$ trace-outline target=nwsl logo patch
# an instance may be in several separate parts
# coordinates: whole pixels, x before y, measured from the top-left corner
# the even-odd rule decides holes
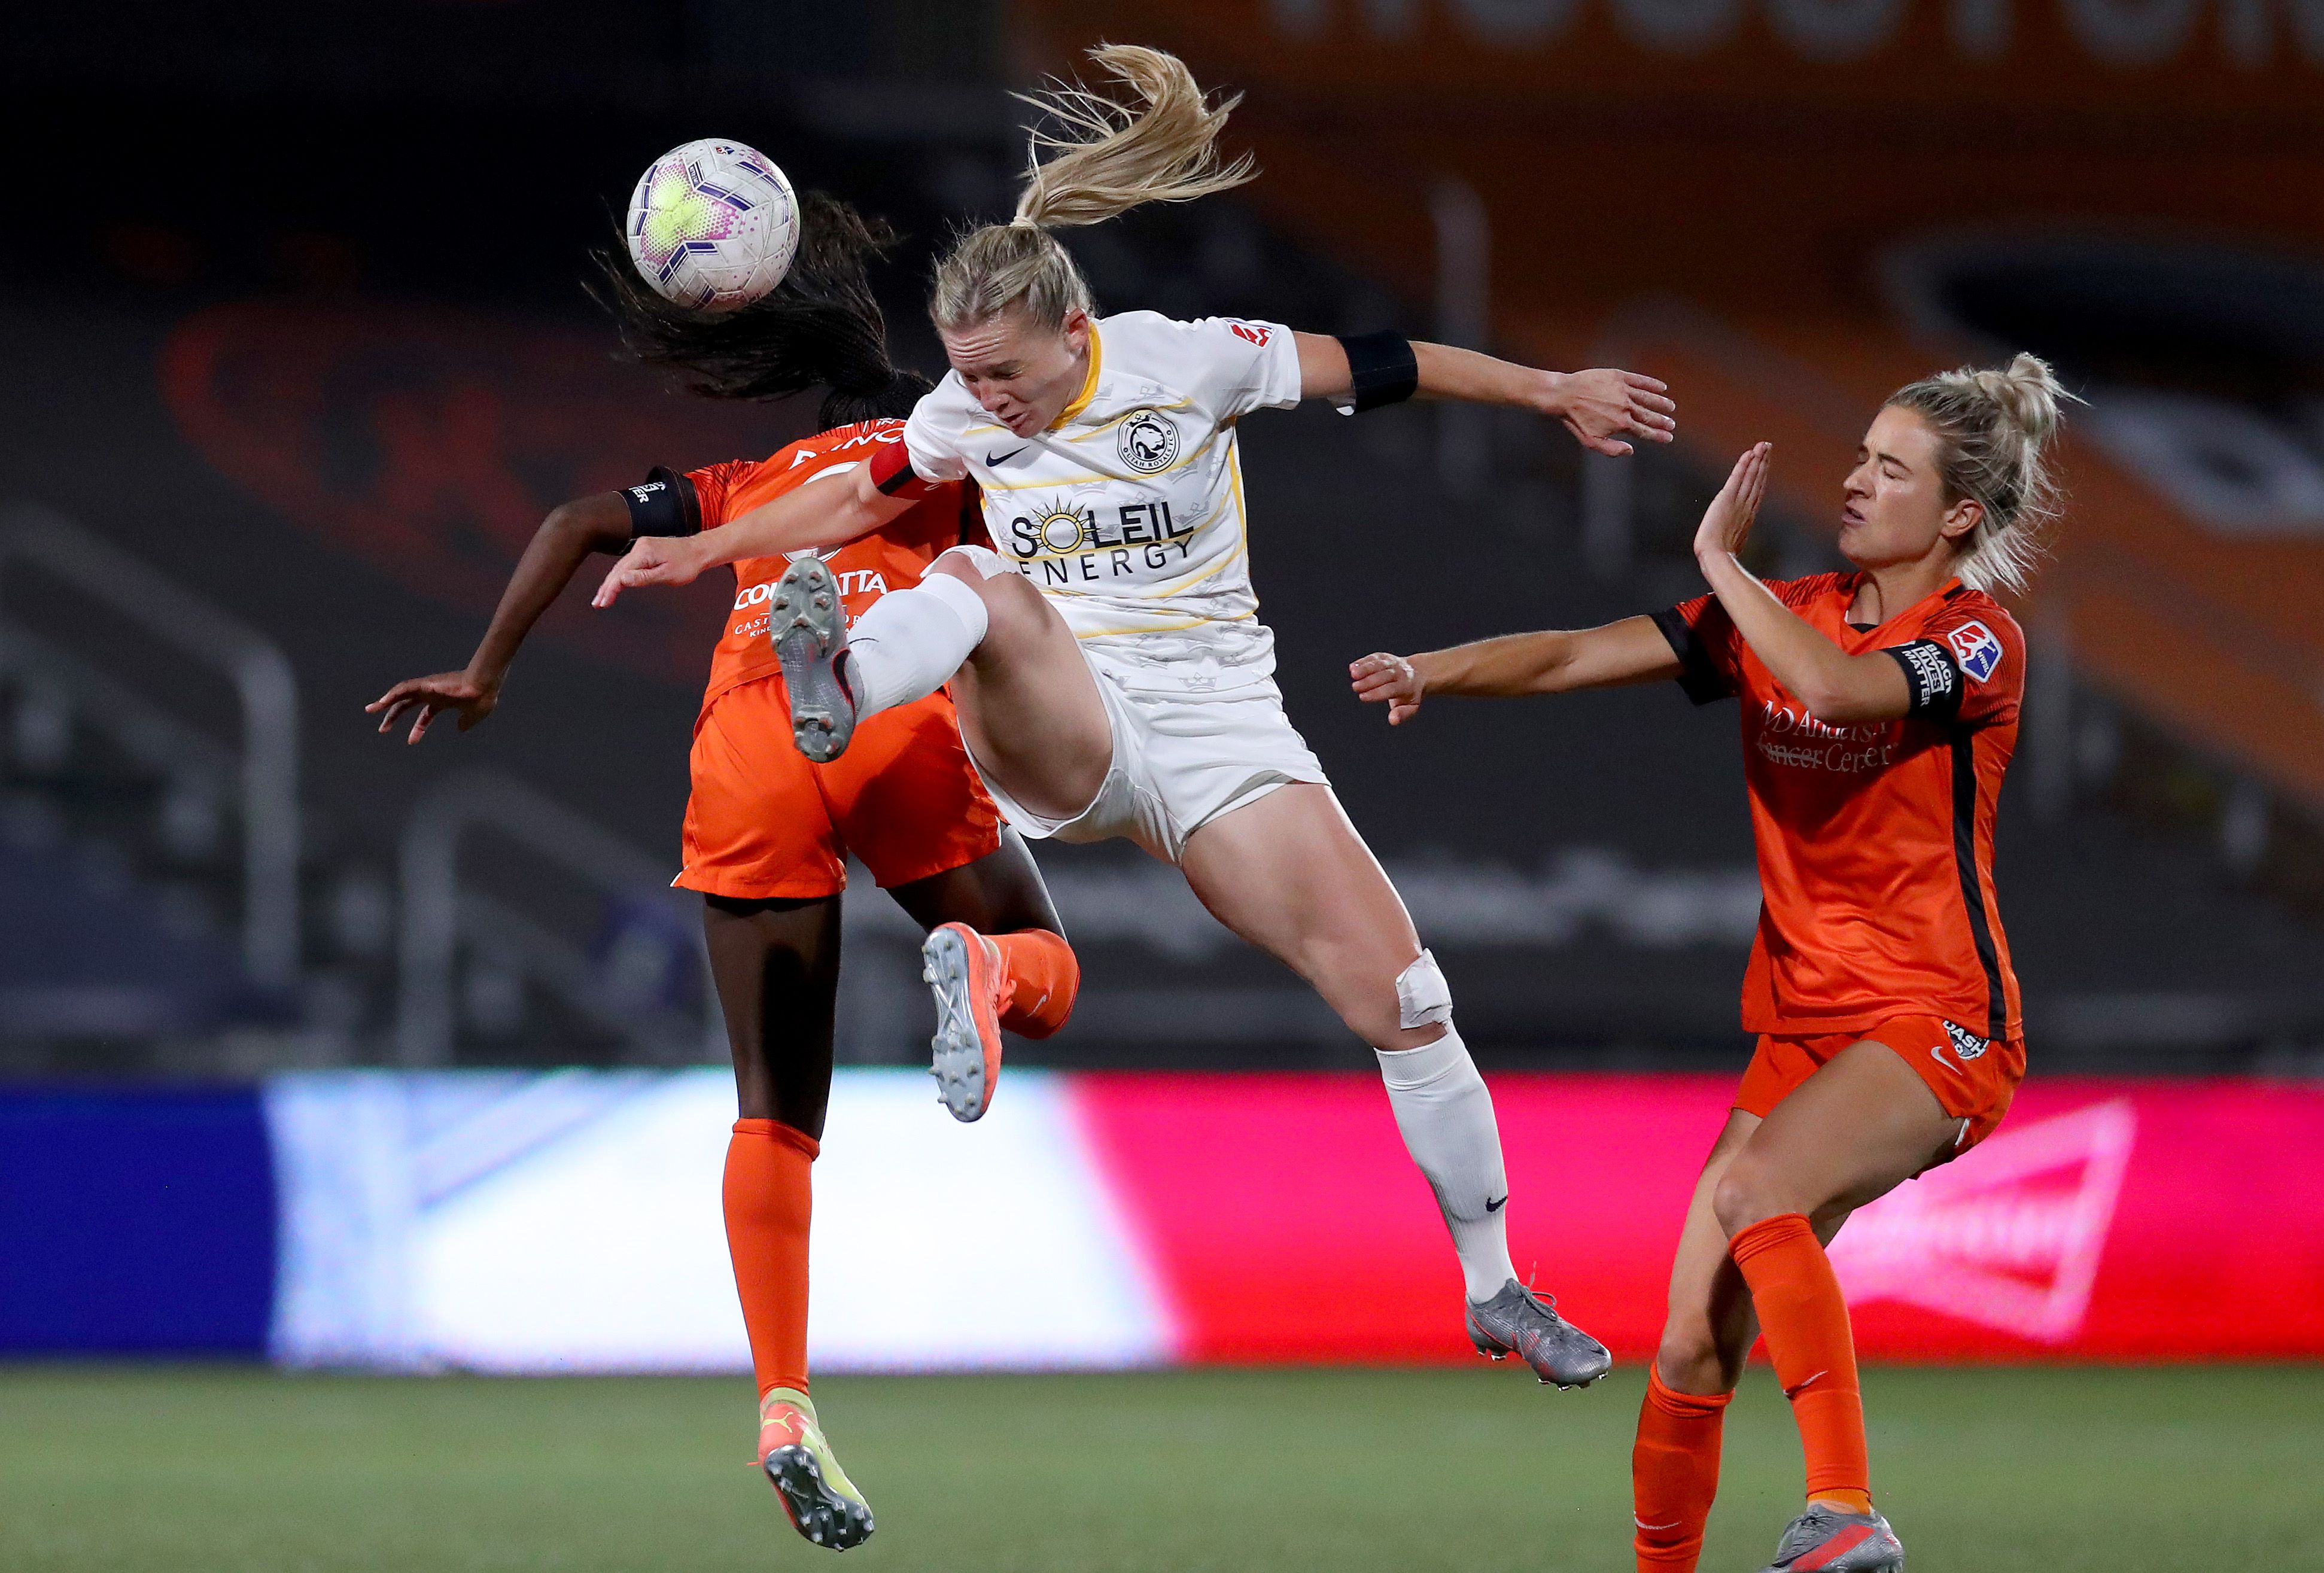
[[[1970,621],[1949,632],[1947,640],[1954,658],[1963,673],[1971,680],[1981,683],[1989,677],[2000,663],[2004,654],[2003,646],[1997,637],[1981,622]]]
[[[1273,329],[1268,327],[1252,325],[1241,322],[1233,322],[1229,325],[1232,333],[1256,345],[1264,347],[1269,344],[1272,338]]]

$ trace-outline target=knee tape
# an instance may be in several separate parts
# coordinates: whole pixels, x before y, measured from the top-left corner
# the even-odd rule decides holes
[[[957,557],[973,566],[982,578],[988,579],[1016,571],[1006,560],[990,547],[964,544],[949,548],[938,556],[936,562],[949,557]]]
[[[1400,1026],[1407,1030],[1450,1022],[1452,1012],[1449,987],[1430,952],[1425,950],[1396,980]]]

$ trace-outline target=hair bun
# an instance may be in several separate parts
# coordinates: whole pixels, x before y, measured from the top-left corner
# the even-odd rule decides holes
[[[2010,423],[2034,443],[2044,442],[2055,433],[2061,422],[2061,402],[2067,395],[2048,362],[2030,353],[2019,352],[2006,369],[1979,371],[1974,374],[1978,388],[1998,405]]]

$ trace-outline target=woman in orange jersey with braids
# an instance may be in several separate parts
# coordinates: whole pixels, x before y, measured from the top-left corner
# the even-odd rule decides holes
[[[819,1149],[830,1088],[844,855],[852,851],[929,935],[924,952],[939,1008],[938,1058],[959,1067],[942,1087],[956,1118],[976,1119],[991,1099],[1004,1028],[1047,1037],[1069,1016],[1079,970],[1029,851],[1001,819],[964,752],[951,702],[941,691],[872,720],[840,760],[811,765],[792,745],[784,679],[767,631],[771,595],[788,558],[735,562],[737,593],[696,725],[678,886],[704,894],[706,945],[733,1055],[739,1101],[723,1188],[727,1231],[761,1394],[760,1461],[801,1535],[836,1550],[861,1543],[874,1528],[871,1509],[838,1465],[807,1395],[807,1331],[810,1166]],[[621,260],[599,258],[632,353],[687,373],[697,391],[729,398],[772,398],[821,385],[823,431],[761,460],[721,464],[684,474],[657,468],[641,485],[563,503],[540,527],[467,668],[398,684],[370,706],[385,732],[409,713],[415,744],[438,713],[456,713],[463,731],[491,715],[518,645],[591,552],[623,553],[641,537],[694,534],[798,487],[831,483],[901,440],[903,419],[928,383],[891,365],[866,268],[890,238],[839,202],[810,193],[804,201],[802,250],[779,290],[747,308],[715,317],[681,310],[641,286]],[[825,555],[826,586],[852,620],[886,593],[912,586],[939,552],[984,535],[973,486],[946,484],[879,530]]]
[[[1982,1140],[2002,1119],[2025,1067],[2019,1001],[1991,877],[1995,806],[2016,734],[2026,650],[2017,625],[1988,592],[2023,590],[2055,499],[2043,458],[2063,395],[2045,363],[2022,354],[2006,370],[1950,372],[1900,389],[1872,422],[1845,488],[1839,546],[1857,571],[1763,584],[1738,562],[1768,474],[1766,444],[1744,455],[1702,522],[1694,550],[1712,593],[1667,612],[1591,630],[1520,635],[1409,658],[1374,654],[1351,668],[1357,692],[1406,721],[1430,693],[1511,696],[1676,677],[1698,704],[1738,697],[1764,907],[1744,989],[1744,1026],[1759,1035],[1756,1053],[1697,1184],[1674,1268],[1669,1308],[1634,1450],[1636,1550],[1640,1573],[1692,1573],[1717,1483],[1721,1414],[1758,1333],[1792,1403],[1805,1452],[1807,1509],[1784,1532],[1769,1573],[1898,1573],[1902,1544],[1875,1507],[1848,1311],[1824,1248],[1851,1211]]]

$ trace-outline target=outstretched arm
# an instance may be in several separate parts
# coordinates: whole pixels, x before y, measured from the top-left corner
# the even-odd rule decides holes
[[[1641,374],[1609,368],[1566,373],[1534,369],[1468,350],[1414,340],[1410,345],[1417,380],[1411,396],[1526,409],[1559,419],[1587,449],[1618,456],[1632,453],[1627,436],[1664,444],[1674,439],[1676,409],[1662,382]],[[1303,399],[1346,399],[1355,389],[1346,345],[1335,336],[1295,334],[1300,362]]]
[[[874,482],[872,465],[856,465],[844,471],[833,469],[719,526],[690,537],[643,538],[607,575],[592,601],[597,608],[610,607],[625,589],[655,584],[684,585],[709,568],[745,559],[838,546],[880,528],[911,506],[913,498],[887,495]]]
[[[1585,631],[1551,630],[1507,636],[1408,657],[1377,652],[1351,664],[1350,672],[1353,690],[1364,702],[1389,704],[1389,723],[1398,724],[1414,714],[1428,694],[1505,697],[1640,683],[1678,676],[1681,666],[1669,643],[1651,619],[1640,615]]]
[[[401,682],[366,707],[366,713],[380,713],[379,731],[387,732],[407,711],[414,713],[407,743],[418,743],[439,712],[457,712],[459,731],[468,730],[492,714],[509,666],[530,630],[592,553],[621,551],[631,540],[631,516],[621,492],[602,492],[560,504],[542,520],[510,579],[483,639],[465,669]]]
[[[1912,689],[1898,661],[1882,650],[1850,656],[1790,610],[1738,560],[1764,493],[1771,461],[1771,445],[1763,442],[1744,453],[1704,516],[1693,545],[1700,567],[1736,629],[1772,675],[1824,723],[1841,724],[1904,718],[1912,709]]]

